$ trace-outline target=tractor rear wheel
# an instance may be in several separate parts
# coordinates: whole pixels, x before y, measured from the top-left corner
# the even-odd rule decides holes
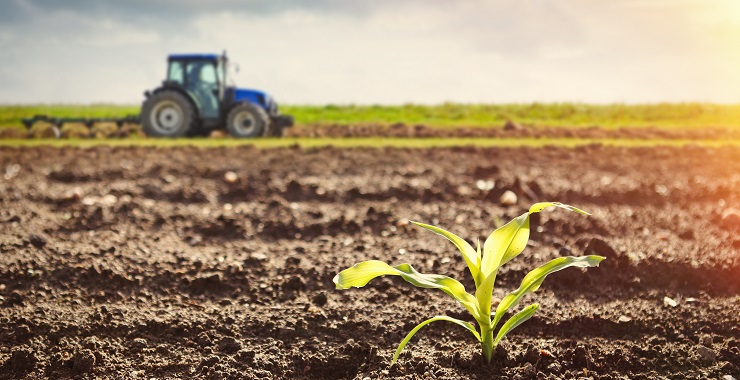
[[[265,135],[269,122],[269,118],[264,109],[259,106],[252,103],[241,103],[233,108],[228,114],[227,119],[227,130],[234,138],[250,138],[259,137]]]
[[[166,90],[157,93],[148,98],[143,104],[141,113],[142,127],[147,136],[156,137],[183,137],[191,130],[195,119],[194,110],[192,105],[185,96],[176,91]]]

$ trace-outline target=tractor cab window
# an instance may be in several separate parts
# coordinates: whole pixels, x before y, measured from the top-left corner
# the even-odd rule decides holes
[[[215,66],[213,62],[205,61],[194,61],[188,63],[186,68],[187,74],[187,87],[194,95],[198,100],[201,105],[201,116],[208,118],[216,118],[219,114],[218,87],[218,81]]]
[[[191,62],[187,64],[188,86],[191,87],[215,87],[218,83],[216,71],[214,64],[210,62]]]
[[[183,67],[182,62],[170,62],[168,73],[168,80],[182,84],[184,83],[183,76]]]
[[[203,65],[200,70],[200,81],[205,84],[210,85],[217,85],[217,77],[215,68],[213,64],[209,63]]]

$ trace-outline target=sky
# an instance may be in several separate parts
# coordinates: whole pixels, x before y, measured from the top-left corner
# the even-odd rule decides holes
[[[285,104],[394,104],[575,102],[594,103],[633,103],[688,102],[740,103],[740,0],[261,0],[0,0],[0,104],[44,103],[141,103],[144,90],[155,88],[164,78],[168,53],[227,53],[240,69],[231,76],[239,87],[261,89]]]

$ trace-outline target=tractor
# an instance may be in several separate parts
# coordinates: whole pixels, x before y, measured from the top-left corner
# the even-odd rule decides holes
[[[293,125],[293,116],[281,115],[274,99],[262,91],[238,88],[227,85],[228,59],[225,52],[221,55],[211,54],[176,54],[168,56],[167,76],[160,87],[152,91],[146,91],[139,118],[144,132],[151,137],[164,137],[204,136],[217,129],[226,129],[234,138],[250,138],[264,136],[278,137],[283,135],[284,129]]]

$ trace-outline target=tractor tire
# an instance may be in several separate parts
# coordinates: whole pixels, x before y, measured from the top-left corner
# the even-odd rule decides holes
[[[193,124],[196,121],[194,108],[188,99],[183,95],[176,91],[166,90],[157,93],[148,98],[144,103],[142,107],[141,118],[143,130],[147,136],[154,137],[163,137],[174,138],[186,136],[193,128]]]
[[[269,126],[269,117],[263,108],[252,103],[241,103],[233,108],[228,114],[226,127],[230,135],[236,138],[249,138],[260,137],[265,135]]]

